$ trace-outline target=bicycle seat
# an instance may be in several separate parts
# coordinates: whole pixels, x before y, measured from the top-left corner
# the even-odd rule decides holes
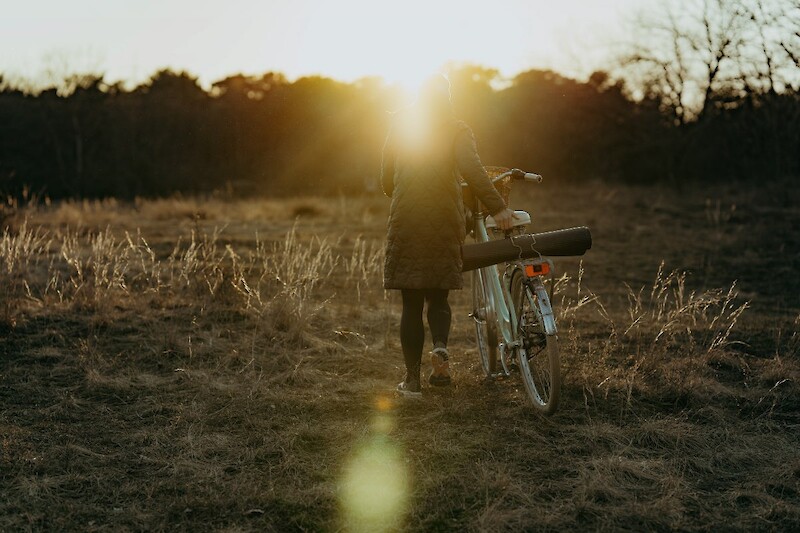
[[[515,210],[514,213],[516,217],[513,222],[513,227],[518,227],[525,226],[531,223],[531,218],[529,213],[525,211],[519,210]],[[492,216],[487,216],[485,224],[487,229],[497,229],[497,224]]]

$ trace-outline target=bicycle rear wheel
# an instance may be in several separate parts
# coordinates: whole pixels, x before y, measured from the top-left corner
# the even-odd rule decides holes
[[[483,269],[477,269],[472,272],[472,284],[473,310],[471,314],[475,324],[476,336],[482,367],[487,376],[491,376],[497,372],[497,348],[498,344],[496,315],[487,280]]]
[[[512,275],[511,290],[514,307],[517,314],[518,323],[515,335],[522,345],[518,352],[518,364],[521,376],[528,394],[535,408],[545,414],[552,414],[558,406],[561,385],[559,348],[557,336],[553,330],[549,335],[544,324],[545,309],[549,309],[549,302],[544,302],[530,284],[525,283],[525,275],[519,270]],[[543,298],[548,298],[542,290]]]

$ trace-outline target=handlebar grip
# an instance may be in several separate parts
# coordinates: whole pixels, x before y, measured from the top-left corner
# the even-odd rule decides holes
[[[510,172],[512,177],[518,179],[522,179],[526,181],[532,181],[537,183],[541,183],[542,179],[541,175],[535,173],[525,172],[519,169],[514,168]]]

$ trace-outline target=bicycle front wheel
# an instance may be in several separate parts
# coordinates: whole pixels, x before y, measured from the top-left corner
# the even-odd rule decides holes
[[[549,301],[543,301],[547,296],[543,290],[539,293],[527,282],[524,273],[518,270],[512,275],[511,292],[518,323],[515,335],[522,345],[518,350],[518,364],[521,376],[528,394],[535,408],[545,414],[553,414],[558,406],[561,385],[559,349],[557,336],[553,330],[548,334],[544,324],[546,311],[550,309]]]
[[[498,343],[496,315],[485,272],[481,269],[477,269],[472,272],[472,284],[473,310],[471,314],[475,324],[476,336],[482,367],[487,376],[492,376],[497,370],[497,349]]]

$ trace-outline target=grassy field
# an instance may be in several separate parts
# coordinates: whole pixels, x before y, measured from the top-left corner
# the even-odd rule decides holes
[[[452,293],[454,386],[446,390],[425,389],[422,402],[400,402],[391,392],[403,375],[398,333],[399,295],[381,289],[382,249],[388,201],[381,197],[234,201],[206,199],[5,204],[0,218],[0,530],[70,530],[377,531],[383,529],[478,531],[561,530],[790,530],[800,526],[800,193],[789,182],[755,187],[680,188],[591,185],[564,189],[551,184],[512,192],[513,206],[531,211],[536,231],[587,224],[593,231],[594,246],[585,257],[557,260],[559,279],[555,299],[563,358],[564,390],[560,412],[547,419],[532,412],[520,381],[487,381],[482,377],[469,317],[469,290]]]

